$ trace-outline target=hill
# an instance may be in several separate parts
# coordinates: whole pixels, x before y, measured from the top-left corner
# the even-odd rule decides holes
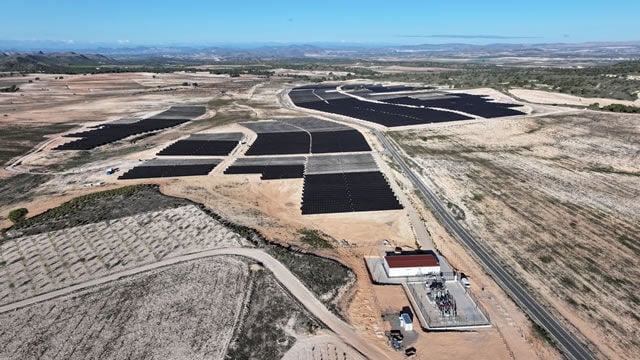
[[[35,72],[54,72],[58,69],[62,69],[72,66],[99,66],[111,64],[117,64],[117,61],[109,57],[98,54],[81,54],[73,52],[45,53],[40,52],[31,53],[18,53],[4,52],[0,53],[0,71]]]

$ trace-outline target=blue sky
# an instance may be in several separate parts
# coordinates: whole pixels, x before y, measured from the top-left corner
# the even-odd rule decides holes
[[[481,44],[502,42],[521,43],[605,41],[627,41],[640,40],[640,1],[565,1],[561,0],[517,1],[466,0],[422,1],[352,1],[348,0],[292,1],[211,1],[65,0],[4,0],[0,8],[0,40],[50,40],[80,43],[163,44],[200,44],[276,42],[289,43],[338,42],[380,44],[408,44],[459,42]]]

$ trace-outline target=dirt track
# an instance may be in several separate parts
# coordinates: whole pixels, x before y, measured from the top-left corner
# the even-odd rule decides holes
[[[0,313],[3,313],[44,301],[71,294],[77,291],[85,291],[92,287],[108,283],[129,276],[183,262],[212,256],[225,255],[238,255],[252,258],[260,262],[269,269],[296,299],[315,316],[338,335],[344,342],[352,346],[371,359],[385,359],[389,357],[376,347],[361,340],[356,334],[355,330],[326,309],[324,305],[283,265],[272,257],[261,250],[241,248],[226,248],[199,252],[160,261],[155,263],[124,271],[97,279],[85,282],[0,307]]]

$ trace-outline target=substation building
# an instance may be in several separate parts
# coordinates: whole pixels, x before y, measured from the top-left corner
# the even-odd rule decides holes
[[[386,252],[383,261],[383,265],[388,277],[408,277],[423,276],[431,274],[440,274],[441,270],[439,260],[433,251],[403,251],[397,247],[396,250],[392,252]]]

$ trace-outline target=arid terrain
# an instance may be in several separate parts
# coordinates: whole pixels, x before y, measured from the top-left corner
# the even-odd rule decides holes
[[[178,265],[111,283],[73,297],[56,299],[0,315],[0,357],[9,359],[54,358],[76,359],[97,358],[105,359],[148,358],[207,358],[222,359],[231,350],[231,358],[237,358],[238,346],[242,351],[273,352],[282,356],[293,344],[294,336],[309,336],[307,323],[312,322],[301,307],[278,285],[275,278],[262,270],[250,270],[249,262],[235,257],[215,257]],[[259,302],[250,298],[257,289],[268,292]],[[265,306],[264,301],[272,302],[278,306]],[[264,336],[275,337],[268,340]]]
[[[301,216],[302,179],[262,181],[255,175],[223,175],[219,168],[207,176],[127,180],[104,174],[108,167],[123,173],[175,140],[196,132],[241,131],[253,136],[236,122],[307,114],[282,108],[278,98],[284,88],[301,84],[288,75],[325,76],[324,72],[284,70],[272,79],[247,74],[236,78],[208,73],[135,73],[88,75],[29,75],[18,93],[0,94],[0,131],[11,134],[0,150],[4,166],[0,173],[0,221],[8,228],[8,212],[22,206],[29,210],[26,226],[13,228],[0,239],[3,301],[14,301],[86,279],[196,251],[233,246],[250,246],[243,229],[237,235],[224,227],[231,225],[255,229],[272,244],[264,250],[288,267],[331,311],[347,320],[362,340],[398,359],[404,356],[391,350],[383,333],[390,328],[380,314],[396,312],[409,302],[401,287],[372,285],[363,258],[397,247],[416,248],[416,233],[408,210]],[[633,311],[639,295],[629,279],[637,278],[637,199],[638,158],[636,117],[577,111],[573,114],[541,116],[555,108],[532,106],[535,117],[502,119],[433,126],[390,132],[421,172],[464,217],[464,223],[503,258],[506,264],[609,356],[625,346],[638,347],[637,318]],[[58,338],[72,330],[72,323],[89,326],[78,314],[99,318],[102,311],[79,301],[106,293],[130,299],[132,307],[123,310],[138,317],[119,321],[121,328],[134,328],[150,341],[123,354],[116,347],[130,336],[95,329],[88,332],[108,345],[100,349],[111,357],[180,355],[156,344],[173,341],[162,336],[165,331],[197,336],[178,320],[166,319],[159,331],[144,336],[149,318],[170,306],[198,308],[222,299],[186,298],[184,294],[196,288],[214,292],[226,279],[203,276],[219,268],[214,260],[197,260],[125,279],[71,296],[48,301],[1,315],[14,324],[27,324],[32,308],[39,320],[17,333],[3,327],[0,339],[9,357],[63,356],[72,357],[93,356],[85,338],[60,346]],[[472,291],[490,315],[493,328],[461,333],[418,333],[418,360],[439,356],[485,359],[530,358],[557,359],[561,356],[510,299],[442,227],[417,198],[407,180],[395,167],[374,135],[365,128],[350,124],[362,132],[396,192],[416,208],[438,250],[475,282]],[[206,339],[193,340],[190,356],[256,358],[264,352],[277,359],[292,347],[287,357],[359,358],[352,348],[327,330],[320,330],[299,304],[292,300],[268,272],[249,266],[247,261],[224,257],[224,261],[235,264],[245,284],[253,284],[242,316],[254,317],[273,309],[276,325],[260,322],[222,334],[218,345]],[[65,140],[58,135],[116,119],[149,116],[173,105],[207,105],[207,113],[191,122],[150,135],[124,139],[89,151],[51,151]],[[159,207],[147,207],[144,196],[109,197],[99,201],[82,201],[82,214],[66,204],[50,215],[45,212],[79,196],[135,184],[156,184],[163,194],[187,200],[162,200],[152,195]],[[177,277],[189,279],[175,286],[179,296],[168,305],[156,291],[147,295],[125,291],[130,284],[150,277],[149,288]],[[60,325],[60,335],[46,330],[49,311],[65,313],[72,308],[81,310]],[[27,348],[15,338],[25,331],[36,332],[56,346]],[[319,249],[303,241],[301,230],[317,229],[331,246]],[[192,203],[201,204],[221,218],[212,220]],[[509,98],[494,90],[479,89],[476,93]],[[298,309],[281,323],[287,305]],[[198,331],[218,332],[198,322]],[[199,270],[188,278],[183,274],[193,267]],[[306,257],[306,251],[323,257]],[[144,234],[163,234],[158,239]]]
[[[391,135],[412,160],[414,166],[434,187],[461,221],[502,259],[503,264],[521,277],[531,290],[539,294],[561,314],[600,348],[606,356],[632,359],[640,355],[637,308],[640,294],[634,280],[639,276],[638,206],[640,166],[638,140],[640,136],[640,117],[579,110],[571,113],[524,119],[495,120],[472,124],[452,124],[431,129],[395,132]]]

